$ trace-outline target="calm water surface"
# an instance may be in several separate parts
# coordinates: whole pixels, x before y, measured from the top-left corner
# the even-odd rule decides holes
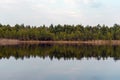
[[[0,80],[120,80],[120,46],[116,46],[98,45],[99,46],[91,45],[60,45],[41,44],[37,45],[24,45],[4,46],[0,46]]]

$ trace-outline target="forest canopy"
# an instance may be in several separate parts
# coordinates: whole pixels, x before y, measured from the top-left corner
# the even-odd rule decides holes
[[[76,41],[83,40],[81,41],[94,40],[120,40],[120,26],[119,24],[115,24],[112,26],[101,25],[99,24],[95,26],[91,26],[87,25],[88,26],[78,25],[59,25],[61,24],[55,25],[51,24],[50,26],[44,26],[46,25],[40,26],[32,26],[21,24],[22,25],[17,24],[13,26],[8,25],[4,25],[0,24],[0,38],[10,39],[27,40],[33,40],[50,41],[48,40],[52,41],[59,40],[63,41],[61,40],[72,41]]]

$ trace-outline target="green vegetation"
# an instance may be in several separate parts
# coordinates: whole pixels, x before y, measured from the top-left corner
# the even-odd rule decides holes
[[[111,57],[112,58],[115,60],[120,60],[120,46],[116,46],[102,45],[58,45],[46,44],[30,45],[24,45],[20,44],[22,45],[5,46],[0,46],[0,59],[5,58],[9,59],[10,57],[14,57],[16,59],[21,59],[35,57],[39,57],[44,59],[45,58],[50,58],[51,60],[56,58],[56,59],[60,60],[61,59],[69,60],[70,59],[77,59],[79,60],[84,58],[91,59],[89,58],[94,58],[98,60],[102,59],[106,59]]]
[[[20,25],[16,24],[15,26],[5,25],[0,24],[0,38],[12,39],[27,40],[46,40],[44,41],[52,40],[50,41],[58,40],[62,40],[75,41],[84,40],[82,41],[91,40],[120,40],[120,25],[116,24],[114,24],[114,25],[110,27],[103,25],[91,26],[75,25],[55,25],[55,26],[51,24],[50,26],[46,26],[44,25],[39,27],[33,26],[25,26],[24,24]]]

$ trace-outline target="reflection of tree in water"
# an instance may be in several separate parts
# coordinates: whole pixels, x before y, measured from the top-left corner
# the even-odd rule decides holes
[[[92,58],[96,58],[97,60],[102,59],[106,59],[110,57],[115,59],[113,60],[119,60],[120,58],[120,46],[113,46],[103,45],[105,46],[101,45],[59,45],[55,44],[57,45],[44,44],[40,44],[38,45],[22,45],[6,46],[0,46],[0,59],[5,58],[10,59],[8,58],[13,57],[17,59],[21,58],[21,59],[33,57],[39,57],[44,59],[44,58],[48,57],[52,60],[54,58],[58,59],[58,60],[62,58],[66,60],[73,59],[77,59],[79,60],[83,58],[88,58],[86,59]]]

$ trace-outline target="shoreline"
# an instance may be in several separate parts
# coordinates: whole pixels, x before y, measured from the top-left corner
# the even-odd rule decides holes
[[[91,40],[87,41],[43,41],[33,40],[23,41],[15,39],[0,39],[0,45],[11,45],[24,44],[86,44],[99,45],[120,45],[120,40],[93,40],[89,41]]]

